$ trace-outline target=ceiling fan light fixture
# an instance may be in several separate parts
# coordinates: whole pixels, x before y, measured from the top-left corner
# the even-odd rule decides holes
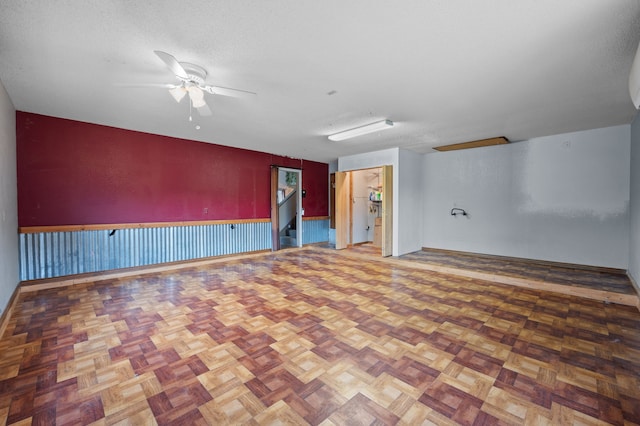
[[[333,134],[328,136],[328,139],[334,141],[340,141],[348,139],[370,133],[390,128],[394,125],[393,121],[387,119],[376,122],[344,131]]]
[[[206,103],[204,99],[204,91],[213,94],[220,94],[226,96],[231,96],[247,94],[255,95],[254,92],[226,87],[206,85],[205,81],[207,76],[207,70],[198,65],[186,62],[180,62],[172,55],[162,51],[156,50],[154,52],[165,64],[173,73],[180,82],[178,86],[170,84],[161,86],[169,88],[170,95],[179,103],[188,92],[190,100],[190,107],[197,108],[200,115],[205,116],[211,115],[211,111]]]
[[[206,106],[206,102],[202,99],[197,99],[191,98],[193,108],[200,108]]]
[[[199,87],[195,86],[192,86],[188,88],[189,95],[192,103],[193,108],[199,108],[205,106],[206,104],[204,100],[204,93]]]
[[[177,86],[177,87],[170,89],[169,92],[174,99],[179,103],[186,94],[186,89],[182,86]]]

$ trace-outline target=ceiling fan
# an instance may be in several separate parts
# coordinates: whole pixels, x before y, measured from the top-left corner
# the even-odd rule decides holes
[[[156,50],[154,52],[169,68],[180,82],[177,84],[167,84],[162,86],[168,88],[172,97],[179,103],[187,94],[192,107],[197,109],[201,116],[211,115],[211,111],[208,106],[204,98],[205,91],[210,94],[236,97],[242,95],[254,95],[256,93],[244,90],[206,84],[207,71],[200,66],[190,63],[184,62],[180,62],[172,55],[162,51]]]

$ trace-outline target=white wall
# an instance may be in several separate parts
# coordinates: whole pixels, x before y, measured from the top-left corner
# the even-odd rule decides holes
[[[16,153],[16,135],[15,110],[11,101],[1,82],[0,83],[0,313],[4,311],[19,281],[18,237],[17,200]]]
[[[630,136],[631,142],[630,169],[630,198],[631,202],[630,209],[630,225],[629,260],[628,273],[636,285],[640,285],[640,112],[632,123]]]
[[[400,254],[404,254],[416,251],[421,250],[422,246],[422,227],[423,223],[422,219],[423,197],[423,156],[410,151],[400,149],[399,154],[399,188],[398,195],[400,210],[393,213],[398,217],[399,226],[398,227],[398,250]]]
[[[499,146],[429,154],[423,156],[424,197],[423,202],[424,214],[422,246],[429,247],[627,269],[629,261],[630,125],[550,136]],[[449,215],[452,207],[463,208],[470,214],[466,217]]]

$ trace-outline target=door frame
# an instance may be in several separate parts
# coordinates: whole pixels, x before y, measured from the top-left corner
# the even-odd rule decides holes
[[[362,170],[367,170],[381,167],[383,175],[382,183],[383,201],[381,206],[382,210],[382,257],[392,256],[393,250],[393,165],[384,165],[352,170],[335,172],[335,176],[336,227],[336,249],[344,249],[349,246],[351,239],[351,226],[353,210],[351,207],[351,173]]]
[[[382,187],[383,196],[382,207],[382,256],[387,257],[392,256],[393,252],[393,181],[393,167],[389,165],[385,166],[382,166]]]
[[[272,165],[271,168],[271,218],[271,229],[272,251],[276,251],[281,249],[280,240],[280,222],[277,194],[279,186],[279,175],[281,171],[286,172],[292,172],[297,174],[296,187],[296,247],[302,247],[303,231],[303,225],[302,221],[303,217],[302,196],[302,169]]]
[[[350,213],[349,205],[350,197],[348,185],[350,178],[349,172],[335,172],[335,201],[336,205],[335,212],[336,218],[335,223],[336,237],[335,248],[339,250],[347,248],[349,241],[348,236],[350,231],[348,226]]]

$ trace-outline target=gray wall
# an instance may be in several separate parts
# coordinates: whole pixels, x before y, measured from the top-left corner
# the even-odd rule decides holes
[[[399,189],[397,195],[399,202],[399,210],[393,213],[398,215],[398,239],[399,253],[403,254],[421,250],[422,246],[421,236],[423,223],[421,214],[423,195],[422,161],[423,156],[407,150],[399,149],[399,168],[398,172],[399,178]]]
[[[631,193],[630,224],[629,263],[628,272],[636,285],[640,284],[640,114],[638,114],[631,126],[631,153],[630,158],[631,168],[630,175],[631,173],[630,195]]]
[[[6,309],[9,300],[19,281],[18,238],[17,229],[18,225],[17,214],[17,188],[16,165],[16,139],[15,110],[12,103],[1,82],[0,83],[0,313]]]
[[[625,125],[533,139],[501,146],[428,154],[423,157],[423,247],[438,248],[627,269],[629,256],[630,141],[631,125]],[[466,217],[449,215],[452,207],[464,208],[470,214]]]

